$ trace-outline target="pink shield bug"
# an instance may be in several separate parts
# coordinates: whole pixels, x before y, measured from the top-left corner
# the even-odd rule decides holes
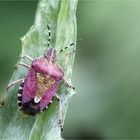
[[[65,79],[64,77],[64,73],[62,69],[56,61],[56,52],[55,48],[51,48],[49,47],[51,38],[51,33],[49,25],[48,28],[48,33],[49,31],[48,38],[48,49],[44,56],[36,59],[32,59],[30,56],[26,55],[22,57],[26,58],[32,61],[30,66],[26,64],[20,63],[18,64],[28,68],[29,70],[26,77],[21,79],[19,79],[9,84],[7,87],[8,88],[21,82],[21,84],[19,88],[17,97],[18,99],[18,105],[20,110],[24,113],[30,115],[35,115],[47,109],[52,102],[55,96],[58,99],[59,103],[59,124],[62,130],[61,108],[61,101],[60,97],[56,94],[57,90],[59,87],[61,82],[64,81],[65,84],[69,87],[73,89],[75,88],[69,84]],[[60,52],[61,52],[69,47],[64,47],[65,48],[59,51]],[[72,43],[68,46],[72,46],[76,43]]]

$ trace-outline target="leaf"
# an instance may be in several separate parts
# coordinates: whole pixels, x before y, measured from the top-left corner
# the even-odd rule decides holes
[[[43,55],[47,48],[48,32],[47,28],[47,24],[49,24],[52,32],[51,47],[55,47],[57,51],[61,50],[63,48],[76,40],[76,32],[77,34],[76,25],[76,18],[75,14],[76,12],[77,0],[61,0],[63,1],[57,0],[40,0],[38,6],[34,24],[26,34],[25,36],[21,38],[22,45],[22,49],[21,56],[28,55],[33,58],[37,58]],[[0,140],[61,140],[61,133],[60,129],[58,125],[58,102],[54,101],[49,108],[49,109],[38,115],[34,116],[29,116],[25,115],[18,110],[17,99],[17,93],[19,84],[10,88],[5,99],[4,106],[0,110]],[[72,70],[74,59],[74,54],[68,54],[74,50],[75,50],[75,46],[69,48],[62,53],[58,54],[57,57],[58,62],[62,67],[64,71],[65,76],[68,81],[71,82]],[[74,94],[74,91],[64,86],[63,82],[58,92],[62,100],[62,115],[64,120],[67,108],[69,98]],[[27,69],[22,67],[23,66],[18,66],[13,75],[9,83],[18,79],[25,77],[28,71]],[[22,58],[18,61],[30,65],[29,61]]]

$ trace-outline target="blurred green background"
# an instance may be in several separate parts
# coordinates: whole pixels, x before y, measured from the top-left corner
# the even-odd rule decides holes
[[[82,38],[82,40],[77,47],[75,62],[73,73],[73,82],[77,90],[78,94],[71,99],[67,113],[66,120],[65,120],[63,136],[70,139],[86,138],[98,138],[102,139],[107,138],[115,139],[120,138],[124,139],[140,138],[140,63],[140,0],[111,0],[79,0],[77,14],[78,38]],[[34,17],[37,5],[37,1],[12,1],[7,2],[1,1],[0,4],[0,94],[4,92],[4,87],[10,78],[13,72],[13,67],[16,63],[21,50],[21,46],[19,38],[25,34],[34,22]]]

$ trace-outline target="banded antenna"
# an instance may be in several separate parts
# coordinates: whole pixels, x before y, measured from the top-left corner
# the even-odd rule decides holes
[[[51,26],[47,25],[48,31],[48,47],[50,46],[51,36],[51,32],[50,27]]]
[[[59,51],[57,52],[60,53],[62,52],[68,48],[72,47],[74,45],[80,41],[81,39],[78,40],[72,43],[68,46],[67,46]],[[75,52],[74,50],[73,52]]]

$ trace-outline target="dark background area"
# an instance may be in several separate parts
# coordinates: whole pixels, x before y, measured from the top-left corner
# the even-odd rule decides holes
[[[73,70],[73,82],[77,91],[77,95],[72,98],[69,106],[64,126],[63,136],[66,138],[101,138],[99,139],[108,138],[131,138],[140,138],[140,108],[139,110],[140,102],[140,59],[140,1],[121,0],[123,1],[115,0],[79,0],[77,12],[77,16],[78,38],[82,38],[82,40],[77,47],[74,69]],[[13,67],[16,63],[21,50],[20,38],[25,35],[33,23],[37,5],[37,1],[9,1],[5,2],[0,1],[0,90],[1,96],[4,91],[4,87],[10,78],[14,70]]]

